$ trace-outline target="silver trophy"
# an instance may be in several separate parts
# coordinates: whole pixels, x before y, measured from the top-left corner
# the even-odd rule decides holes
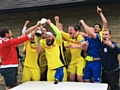
[[[37,30],[35,34],[37,37],[42,36],[42,31],[41,30]]]
[[[47,25],[46,24],[47,19],[46,18],[42,18],[40,21],[40,25],[43,26]]]

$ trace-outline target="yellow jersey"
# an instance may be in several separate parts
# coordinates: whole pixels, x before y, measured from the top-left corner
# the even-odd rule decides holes
[[[29,40],[25,42],[24,45],[26,51],[26,55],[24,65],[31,68],[39,68],[38,61],[38,54],[36,48],[36,44],[35,43],[31,43]]]
[[[78,35],[77,38],[78,39],[72,39],[68,33],[62,31],[62,35],[64,39],[68,41],[68,42],[70,46],[71,44],[75,46],[81,45],[80,44],[80,42],[84,40],[84,37],[82,35]],[[80,60],[84,60],[83,59],[82,56],[81,55],[81,51],[83,50],[79,49],[74,49],[70,48],[71,56],[72,59],[70,60],[78,59],[76,58],[82,58],[82,59]]]
[[[57,27],[53,24],[51,22],[50,26],[56,34],[56,37],[53,44],[50,46],[49,47],[46,43],[46,39],[41,39],[40,41],[40,45],[42,49],[44,49],[47,61],[48,65],[48,69],[56,69],[60,67],[65,66],[65,62],[62,48],[62,37],[60,32]],[[36,40],[37,42],[37,37]],[[62,56],[62,60],[61,58]]]
[[[55,69],[63,66],[65,65],[61,62],[60,57],[60,48],[58,47],[61,46],[56,43],[56,39],[53,44],[54,45],[48,46],[47,46],[46,42],[45,42],[42,40],[40,40],[40,44],[41,48],[45,50],[45,52],[48,64],[48,68],[51,69]]]
[[[104,30],[104,29],[103,27],[99,34],[100,36],[101,42],[102,40],[102,34]]]

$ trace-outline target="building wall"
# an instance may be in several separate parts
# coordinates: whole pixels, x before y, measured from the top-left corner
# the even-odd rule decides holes
[[[49,18],[51,19],[54,24],[54,16],[57,15],[60,17],[60,21],[63,25],[65,31],[67,31],[67,28],[69,25],[78,24],[79,20],[81,19],[85,20],[85,21],[87,24],[92,26],[93,25],[96,23],[98,23],[102,24],[101,18],[99,16],[96,11],[96,6],[86,6],[84,7],[79,7],[63,9],[58,9],[56,8],[52,10],[36,11],[26,12],[20,12],[10,13],[0,14],[0,27],[10,27],[13,33],[14,37],[20,36],[21,35],[21,31],[25,21],[28,20],[30,20],[30,24],[27,26],[29,27],[37,23],[37,21],[41,19],[42,17]],[[120,45],[120,9],[119,11],[120,6],[119,4],[116,4],[112,5],[101,5],[102,10],[104,14],[108,21],[108,26],[109,28],[112,32],[112,40],[118,43],[119,47]],[[21,82],[22,68],[20,65],[18,75],[19,82]],[[21,51],[23,47],[23,44],[19,46],[20,48]],[[0,78],[1,83],[4,83],[2,78]],[[83,31],[84,31],[83,27],[82,30]]]

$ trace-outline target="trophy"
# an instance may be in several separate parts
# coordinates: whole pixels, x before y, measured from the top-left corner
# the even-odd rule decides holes
[[[41,30],[37,30],[35,34],[37,37],[42,36],[42,31]]]
[[[41,26],[45,26],[46,24],[47,19],[46,18],[42,18],[40,21]]]

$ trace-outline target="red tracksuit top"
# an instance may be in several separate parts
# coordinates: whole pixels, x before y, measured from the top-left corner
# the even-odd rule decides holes
[[[22,37],[15,39],[1,38],[0,39],[0,55],[2,60],[1,67],[2,68],[14,67],[18,67],[18,59],[17,55],[16,48],[17,45],[22,43],[29,39],[29,37],[27,36],[22,36]]]

